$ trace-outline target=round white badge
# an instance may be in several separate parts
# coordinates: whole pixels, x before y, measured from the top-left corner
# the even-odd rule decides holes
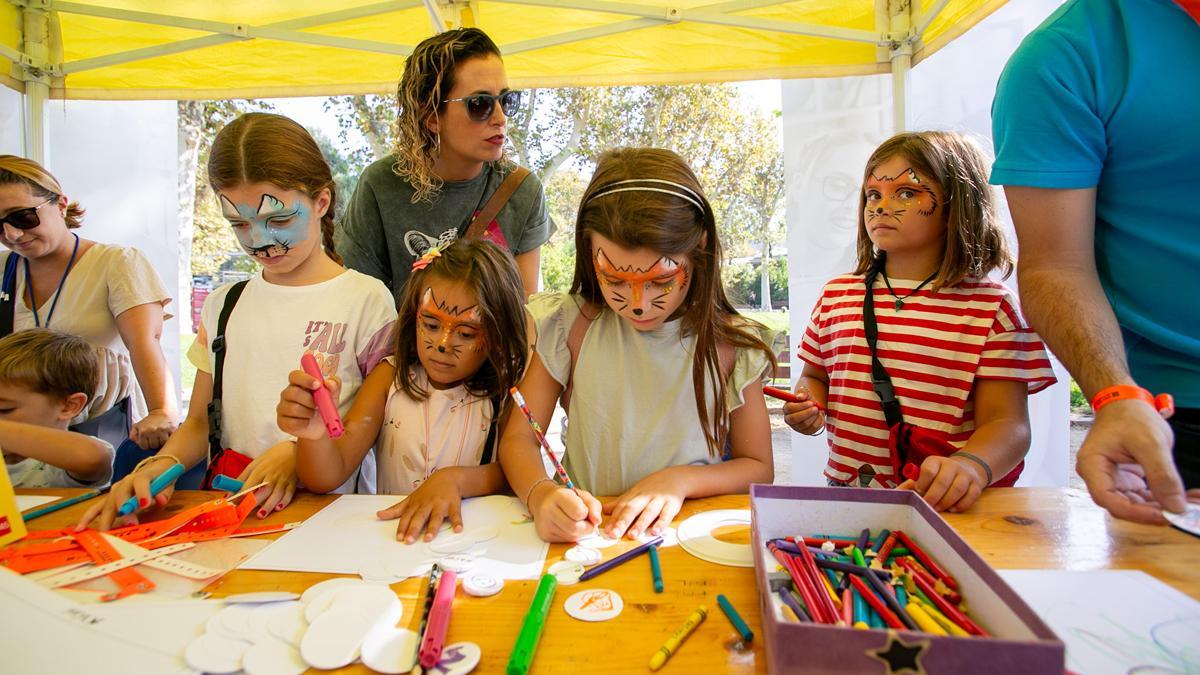
[[[410,630],[384,626],[372,630],[364,640],[361,649],[362,662],[374,671],[392,675],[411,672],[414,665],[413,658],[417,642],[417,634]]]
[[[596,548],[592,548],[579,545],[567,550],[564,554],[564,559],[571,562],[576,562],[587,566],[591,566],[597,564],[603,559],[603,554]]]
[[[616,617],[622,612],[624,604],[621,596],[611,589],[588,589],[576,593],[567,598],[564,604],[564,609],[567,614],[578,620],[592,622],[605,621]]]
[[[584,571],[584,566],[580,563],[564,560],[553,564],[547,570],[550,574],[554,575],[559,585],[567,586],[577,584]]]
[[[444,675],[465,675],[473,670],[478,664],[481,658],[482,652],[478,644],[471,642],[458,642],[444,647],[440,658],[433,670]]]
[[[500,592],[504,585],[504,580],[487,574],[479,573],[475,573],[464,578],[462,583],[464,592],[471,596],[480,597],[486,597],[494,595]]]

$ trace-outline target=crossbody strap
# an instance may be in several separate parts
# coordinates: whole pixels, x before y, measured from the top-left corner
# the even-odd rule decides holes
[[[208,405],[209,467],[210,473],[223,449],[221,439],[222,415],[223,367],[225,358],[226,346],[225,333],[229,318],[249,280],[243,280],[234,284],[226,295],[218,320],[216,335],[210,340],[214,356],[212,397]],[[211,477],[206,477],[207,484]]]
[[[0,338],[12,334],[14,327],[16,299],[16,272],[20,257],[17,253],[10,253],[5,264],[3,276],[3,282],[0,288]]]
[[[874,390],[880,400],[887,424],[890,428],[903,421],[901,406],[895,396],[892,380],[876,354],[876,347],[878,332],[874,307],[873,288],[879,270],[873,266],[864,279],[866,285],[863,308],[863,317],[865,334],[872,361],[872,380]]]
[[[528,169],[518,166],[513,172],[508,175],[478,213],[473,217],[465,233],[465,239],[483,239],[489,225],[496,217],[499,212],[524,181],[531,174]]]

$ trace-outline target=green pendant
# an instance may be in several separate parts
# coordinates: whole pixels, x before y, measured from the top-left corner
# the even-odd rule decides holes
[[[903,302],[901,299],[897,298],[895,301],[895,310],[899,312],[902,308]]]

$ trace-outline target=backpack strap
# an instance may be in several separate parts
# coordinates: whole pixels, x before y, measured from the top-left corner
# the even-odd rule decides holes
[[[874,307],[873,286],[878,274],[878,267],[872,267],[865,277],[865,292],[863,310],[864,331],[872,361],[872,378],[874,390],[880,400],[888,428],[894,427],[903,421],[901,407],[895,396],[892,380],[875,352],[878,332]]]
[[[590,326],[598,316],[601,309],[587,301],[580,308],[580,313],[573,322],[568,335],[567,344],[570,355],[570,363],[567,381],[560,398],[564,411],[569,411],[569,406],[574,380],[574,372],[579,356],[582,343]]]
[[[214,356],[212,397],[207,407],[208,414],[209,466],[204,485],[209,485],[212,478],[211,474],[223,450],[221,442],[223,373],[226,345],[225,333],[229,318],[249,280],[235,282],[225,297],[218,321],[216,334],[210,341]]]
[[[7,336],[13,332],[15,318],[16,292],[16,271],[20,256],[14,252],[10,252],[4,267],[2,287],[0,285],[0,337]]]
[[[488,227],[511,197],[530,174],[529,170],[523,167],[517,166],[515,170],[506,177],[482,208],[471,220],[464,236],[468,239],[483,239]]]
[[[482,455],[480,461],[481,466],[491,463],[496,454],[495,447],[498,442],[498,435],[499,420],[502,403],[504,396],[501,394],[491,398],[493,416],[489,428]]]

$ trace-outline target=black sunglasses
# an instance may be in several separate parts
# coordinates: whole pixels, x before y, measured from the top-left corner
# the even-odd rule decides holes
[[[488,120],[493,114],[496,102],[499,101],[500,106],[506,117],[512,117],[517,111],[521,102],[521,91],[507,91],[498,95],[478,94],[460,98],[443,100],[443,103],[454,102],[463,102],[466,106],[466,110],[469,118],[474,121],[481,122]]]
[[[12,211],[8,214],[0,218],[0,225],[4,224],[8,224],[20,230],[27,230],[35,228],[40,225],[40,219],[37,211],[44,206],[57,200],[57,197],[53,197],[42,203],[33,207],[28,207]]]

